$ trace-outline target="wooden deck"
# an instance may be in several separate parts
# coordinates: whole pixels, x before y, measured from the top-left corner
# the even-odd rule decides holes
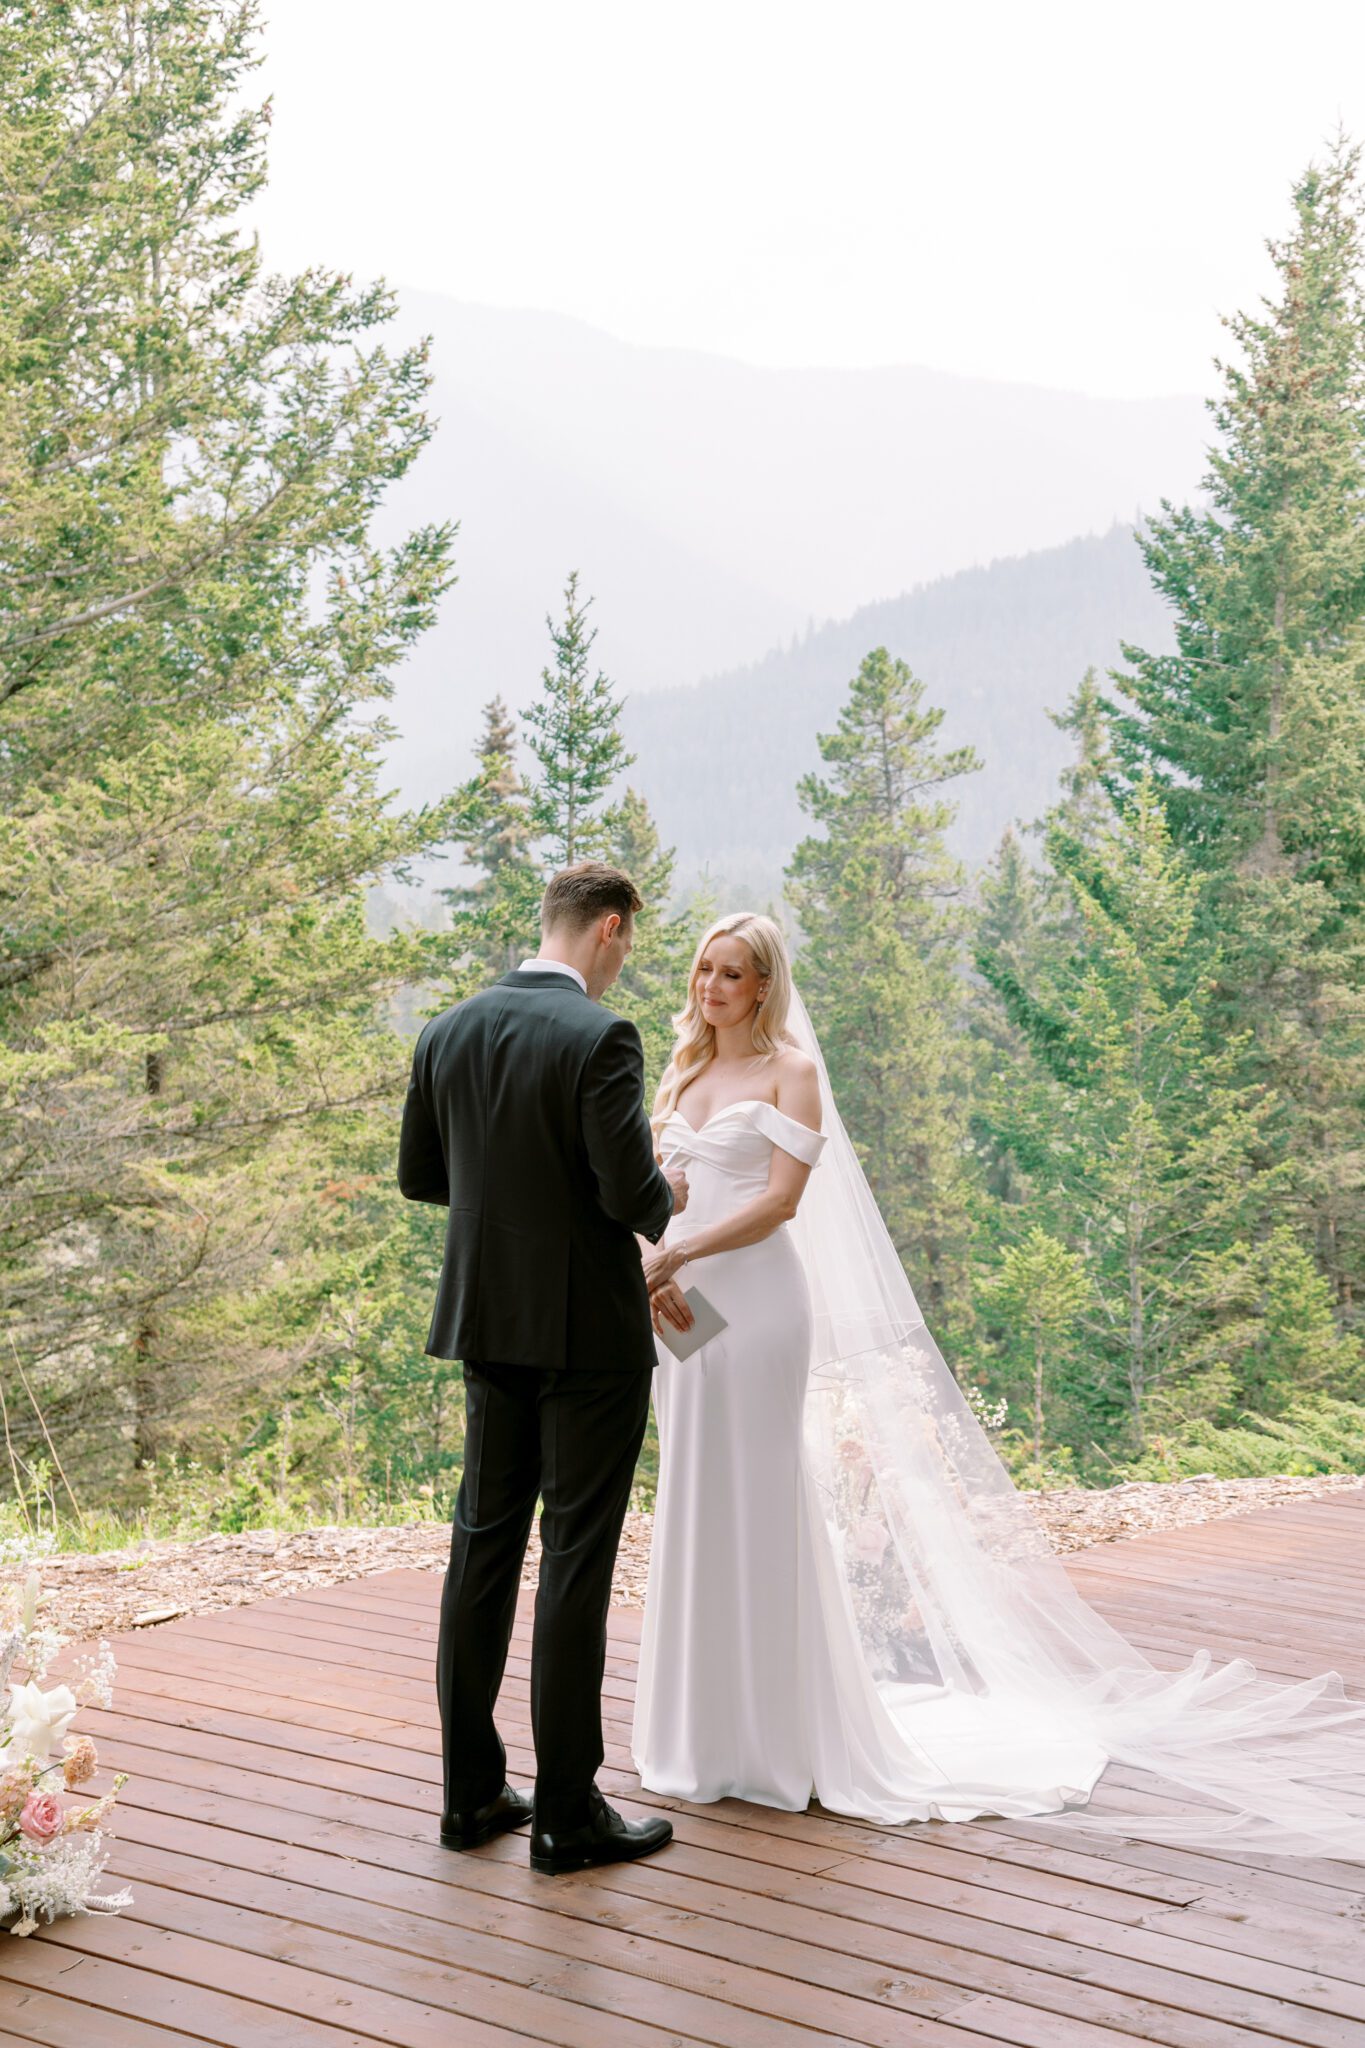
[[[437,1846],[438,1733],[430,1670],[439,1579],[412,1571],[391,1574],[159,1627],[122,1638],[116,1710],[87,1719],[106,1757],[130,1771],[113,1871],[134,1886],[136,1906],[118,1920],[76,1919],[0,1947],[0,2048],[41,2042],[55,2048],[355,2048],[379,2042],[406,2048],[673,2048],[679,2044],[966,2048],[1111,2048],[1128,2039],[1186,2048],[1264,2048],[1267,2041],[1365,2048],[1365,1866],[1201,1854],[1112,1839],[1064,1850],[1026,1823],[885,1829],[740,1805],[673,1809],[678,1839],[659,1858],[613,1871],[549,1880],[528,1872],[524,1834],[460,1856]],[[1181,1663],[1200,1642],[1290,1677],[1335,1665],[1355,1692],[1365,1690],[1365,1492],[1102,1547],[1070,1561],[1080,1589],[1161,1662]],[[649,1805],[631,1771],[626,1743],[639,1616],[618,1610],[613,1621],[606,1790],[635,1814]],[[519,1628],[501,1714],[519,1779],[530,1769],[525,1623]]]

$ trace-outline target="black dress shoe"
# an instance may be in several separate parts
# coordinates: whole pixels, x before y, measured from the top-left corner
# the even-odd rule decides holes
[[[531,1821],[533,1814],[531,1795],[516,1791],[508,1785],[491,1801],[479,1807],[444,1815],[439,1829],[442,1846],[458,1850],[472,1849],[503,1833],[522,1827]]]
[[[560,1832],[536,1831],[530,1839],[530,1868],[544,1874],[561,1874],[598,1865],[613,1864],[638,1859],[661,1849],[673,1838],[673,1824],[662,1818],[639,1822],[627,1822],[602,1799],[589,1822],[577,1828]]]

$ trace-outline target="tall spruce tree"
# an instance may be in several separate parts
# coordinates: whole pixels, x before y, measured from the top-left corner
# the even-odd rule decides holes
[[[662,846],[646,800],[630,789],[609,815],[612,859],[633,877],[645,904],[635,920],[634,943],[623,972],[605,1000],[637,1024],[644,1044],[647,1096],[652,1096],[673,1045],[673,1020],[685,1000],[691,957],[710,908],[704,898],[696,895],[677,908],[672,906],[674,852]]]
[[[543,877],[535,852],[536,832],[532,801],[518,768],[516,726],[501,696],[485,705],[477,774],[457,792],[453,843],[464,855],[471,879],[442,893],[454,914],[456,945],[472,956],[481,975],[495,976],[512,970],[529,952],[533,954]]]
[[[532,786],[532,810],[544,862],[549,872],[587,858],[609,857],[612,834],[605,803],[612,786],[635,759],[627,750],[620,729],[621,700],[611,682],[591,661],[597,631],[586,624],[591,599],[580,600],[576,570],[568,578],[564,595],[564,620],[546,619],[554,647],[554,662],[542,672],[542,693],[523,713],[528,745],[540,771]]]
[[[1060,827],[1048,836],[1048,856],[1071,892],[1082,933],[1081,943],[1032,987],[1022,987],[1011,969],[985,954],[978,960],[1030,1047],[1031,1063],[1002,1075],[986,1110],[997,1141],[1009,1147],[1029,1188],[1019,1227],[1041,1227],[1079,1259],[1091,1304],[1080,1317],[1091,1384],[1088,1405],[1093,1432],[1142,1449],[1153,1399],[1187,1389],[1216,1364],[1234,1366],[1249,1337],[1232,1310],[1246,1288],[1252,1245],[1284,1188],[1286,1169],[1255,1170],[1274,1105],[1262,1087],[1245,1079],[1245,1046],[1213,1028],[1218,955],[1200,917],[1206,886],[1173,845],[1153,782],[1148,776],[1092,849]]]
[[[1116,767],[1106,708],[1094,667],[1087,668],[1064,711],[1047,714],[1056,729],[1073,735],[1073,760],[1062,769],[1059,779],[1061,795],[1052,814],[1062,820],[1073,838],[1093,844],[1111,824]]]
[[[1031,864],[1021,836],[1010,826],[1003,835],[992,862],[979,878],[974,937],[976,950],[994,963],[994,983],[975,976],[970,982],[966,1018],[969,1040],[974,1056],[973,1102],[988,1094],[998,1072],[1010,1070],[1027,1055],[1026,1040],[1001,997],[1000,985],[1031,986],[1051,935],[1045,922],[1048,885]],[[1013,1154],[995,1142],[988,1128],[978,1121],[975,1128],[979,1176],[984,1193],[994,1202],[1012,1203],[1024,1199]]]
[[[446,995],[512,968],[538,945],[538,907],[545,884],[557,868],[585,858],[605,859],[624,868],[635,880],[644,901],[627,966],[605,1000],[635,1021],[644,1041],[649,1085],[657,1081],[672,1043],[672,1017],[684,998],[687,967],[706,905],[699,899],[673,906],[674,852],[662,847],[647,802],[634,788],[613,801],[613,789],[632,761],[619,730],[622,699],[605,675],[591,668],[593,634],[585,623],[590,600],[579,600],[577,574],[568,579],[563,623],[548,621],[555,659],[542,673],[541,696],[523,713],[534,770],[528,780],[518,770],[516,726],[500,697],[485,707],[479,770],[457,794],[454,842],[464,853],[470,879],[443,893],[454,914]]]
[[[1037,1487],[1047,1483],[1046,1451],[1048,1444],[1049,1400],[1089,1290],[1083,1260],[1035,1224],[1018,1242],[1009,1246],[994,1273],[980,1290],[982,1298],[1001,1320],[1007,1343],[1022,1356],[1029,1379],[1032,1432],[1026,1443],[1028,1461],[1024,1472],[1028,1484]]]
[[[270,280],[235,217],[262,184],[266,117],[242,97],[254,56],[255,9],[205,0],[91,0],[80,8],[10,9],[0,35],[0,468],[0,1064],[0,1316],[72,1473],[106,1490],[187,1441],[239,1448],[311,1356],[327,1316],[330,1262],[372,1229],[378,1193],[355,1168],[382,1159],[407,1057],[381,1019],[384,998],[428,969],[420,934],[376,944],[364,927],[365,888],[444,836],[444,814],[396,814],[379,791],[386,723],[372,709],[449,579],[450,533],[426,528],[385,552],[369,541],[371,512],[426,441],[424,352],[388,353],[373,335],[390,311],[386,295],[317,273]],[[39,1427],[11,1406],[21,1455]]]
[[[1118,759],[1132,778],[1150,770],[1166,804],[1176,842],[1208,876],[1207,913],[1221,940],[1220,1027],[1246,1035],[1247,1072],[1272,1084],[1280,1104],[1268,1139],[1275,1157],[1295,1163],[1303,1224],[1344,1316],[1352,1318],[1365,1250],[1365,1160],[1358,1139],[1365,1094],[1365,528],[1365,318],[1360,151],[1342,141],[1295,186],[1291,234],[1270,246],[1278,286],[1271,301],[1228,322],[1240,359],[1222,368],[1223,392],[1211,408],[1219,439],[1210,456],[1207,509],[1168,509],[1141,540],[1152,578],[1174,607],[1177,651],[1158,657],[1129,646],[1114,729]]]
[[[799,786],[800,803],[819,833],[801,840],[788,870],[789,894],[803,933],[800,980],[821,1038],[835,1093],[897,1247],[936,1326],[950,1331],[968,1314],[968,1221],[967,1050],[958,1026],[964,993],[958,972],[965,918],[965,877],[943,842],[954,807],[937,791],[979,765],[970,747],[941,752],[935,741],[944,714],[923,704],[924,686],[903,662],[876,648],[862,662],[834,731],[818,739],[825,775],[808,775]]]

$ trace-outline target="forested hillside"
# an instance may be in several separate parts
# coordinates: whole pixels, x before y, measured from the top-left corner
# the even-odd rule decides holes
[[[462,774],[477,730],[477,706],[496,691],[512,700],[539,671],[544,617],[556,604],[569,566],[597,598],[601,660],[630,698],[735,668],[819,624],[969,566],[1049,548],[1157,510],[1162,497],[1183,496],[1197,486],[1203,416],[1193,395],[1130,402],[972,379],[912,365],[850,371],[766,369],[689,352],[629,345],[562,315],[471,306],[407,290],[399,294],[394,329],[408,343],[429,337],[430,413],[440,428],[381,516],[382,533],[458,516],[460,580],[397,678],[392,772],[409,800],[433,796]]]
[[[1119,660],[1123,640],[1138,641],[1159,653],[1173,644],[1170,609],[1151,582],[1131,528],[1116,525],[1108,533],[947,577],[814,630],[753,665],[686,688],[631,695],[624,713],[626,735],[639,759],[637,778],[667,839],[678,848],[680,876],[693,877],[706,868],[725,893],[780,894],[782,870],[802,829],[796,784],[818,761],[816,735],[831,726],[850,678],[868,647],[882,646],[909,663],[945,714],[945,741],[974,746],[983,764],[962,791],[949,842],[973,865],[988,859],[1009,821],[1037,817],[1052,799],[1067,744],[1046,714],[1063,708],[1088,666],[1104,670]]]

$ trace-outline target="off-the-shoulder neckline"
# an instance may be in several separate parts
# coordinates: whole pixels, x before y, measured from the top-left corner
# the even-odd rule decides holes
[[[691,1125],[690,1121],[675,1104],[669,1116],[681,1120],[692,1135],[700,1136],[721,1117],[733,1111],[750,1107],[762,1107],[769,1110],[794,1127],[803,1131],[813,1138],[821,1138],[823,1134],[782,1111],[777,1105],[763,1098],[741,1098],[724,1105],[698,1127]]]

